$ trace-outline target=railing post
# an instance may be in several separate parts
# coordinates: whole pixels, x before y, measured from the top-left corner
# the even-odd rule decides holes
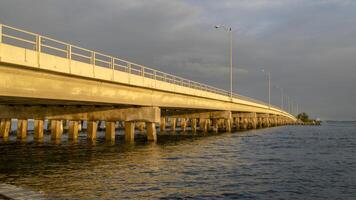
[[[144,67],[141,67],[141,74],[144,78],[145,74],[144,75],[145,72]]]
[[[131,63],[127,63],[128,73],[131,74]]]
[[[2,43],[2,38],[3,26],[4,25],[0,24],[0,43]],[[0,48],[0,62],[2,59],[2,48]]]
[[[96,52],[92,51],[91,56],[91,63],[93,67],[93,76],[95,79],[95,53]]]
[[[1,23],[0,25],[0,43],[2,43],[2,31],[3,27]]]
[[[111,57],[111,61],[112,73],[112,79],[114,82],[115,78],[115,62],[113,57]]]
[[[71,59],[72,55],[71,57],[72,52],[71,49],[72,49],[71,45],[68,44],[67,47],[67,57],[70,61],[72,58]]]
[[[72,69],[71,71],[71,56],[72,58],[71,54],[72,54],[71,50],[72,48],[70,44],[68,44],[67,47],[67,57],[69,65],[69,71],[71,74]]]
[[[40,60],[41,48],[41,37],[40,35],[36,35],[36,48],[35,46],[37,53],[38,68],[39,66],[40,68],[40,62],[41,64]]]
[[[42,36],[38,35],[36,37],[36,51],[41,52],[41,37]]]

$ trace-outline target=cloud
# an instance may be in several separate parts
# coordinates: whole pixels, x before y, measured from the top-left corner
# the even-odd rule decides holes
[[[356,2],[351,0],[221,0],[168,0],[107,0],[103,1],[89,0],[47,0],[1,0],[0,5],[0,22],[46,35],[87,48],[97,50],[171,73],[225,89],[229,89],[228,38],[227,33],[213,29],[214,24],[224,24],[238,29],[233,35],[234,45],[234,89],[244,95],[266,100],[266,79],[258,69],[262,67],[271,72],[273,84],[283,87],[286,93],[310,113],[315,116],[332,119],[355,119],[356,108],[352,105],[356,100],[356,95],[353,88],[356,83],[356,42],[354,38],[356,31]],[[272,103],[280,105],[280,92],[274,88]]]

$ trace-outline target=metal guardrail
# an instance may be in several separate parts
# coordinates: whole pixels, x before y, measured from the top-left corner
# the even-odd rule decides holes
[[[36,51],[77,61],[95,65],[96,66],[103,67],[136,75],[173,84],[209,92],[226,96],[231,96],[228,91],[204,84],[200,83],[177,76],[163,72],[141,65],[91,50],[83,48],[57,40],[48,37],[2,24],[0,24],[0,43],[3,43]],[[234,93],[231,97],[267,106],[269,105],[261,101]],[[282,110],[282,109],[272,105],[271,108]]]

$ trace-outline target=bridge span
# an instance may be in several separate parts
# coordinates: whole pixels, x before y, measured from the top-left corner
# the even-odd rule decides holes
[[[193,132],[224,131],[229,132],[233,129],[251,129],[289,124],[297,121],[293,115],[278,107],[269,105],[263,102],[236,94],[231,95],[227,91],[176,76],[108,55],[83,48],[44,36],[1,24],[0,25],[0,137],[7,138],[11,129],[11,119],[18,119],[17,132],[17,139],[23,139],[27,137],[28,119],[34,119],[34,139],[42,139],[44,132],[44,120],[49,121],[52,139],[57,140],[61,138],[63,131],[63,122],[67,122],[69,138],[76,140],[82,121],[87,121],[88,126],[87,133],[88,139],[95,141],[98,121],[105,121],[106,135],[106,140],[115,140],[115,133],[116,121],[124,122],[125,134],[125,140],[129,142],[134,141],[135,126],[141,128],[146,127],[148,140],[157,140],[156,126],[160,125],[160,130],[164,131],[168,126],[173,130],[179,125],[183,132],[189,127]]]

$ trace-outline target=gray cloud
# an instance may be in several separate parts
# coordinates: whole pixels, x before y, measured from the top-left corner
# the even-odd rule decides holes
[[[101,51],[124,58],[171,73],[213,85],[228,90],[229,83],[228,79],[229,69],[227,64],[228,42],[226,33],[213,29],[213,25],[223,23],[238,29],[234,35],[234,65],[236,69],[234,75],[234,86],[239,93],[266,101],[267,93],[266,78],[259,69],[263,67],[271,72],[273,84],[284,88],[287,94],[305,110],[314,116],[326,119],[356,119],[356,108],[352,105],[356,100],[356,65],[356,41],[354,37],[356,30],[356,3],[351,0],[238,0],[197,0],[193,1],[165,0],[107,0],[103,1],[85,0],[1,0],[0,5],[0,22],[50,36],[88,48]],[[274,88],[272,102],[280,105],[280,94],[278,89]]]

